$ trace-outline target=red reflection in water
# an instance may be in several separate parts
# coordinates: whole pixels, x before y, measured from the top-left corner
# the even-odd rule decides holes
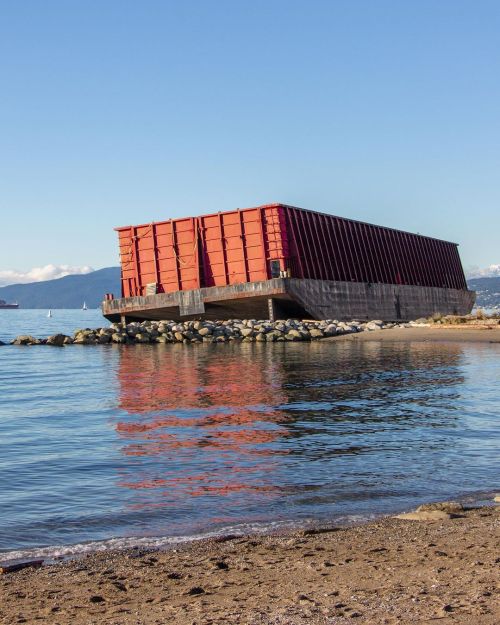
[[[283,391],[281,369],[268,350],[257,355],[251,350],[210,349],[200,345],[191,349],[184,346],[159,346],[155,348],[120,349],[118,376],[120,395],[119,407],[128,413],[130,419],[118,421],[114,427],[124,443],[122,453],[127,456],[155,460],[128,468],[119,486],[140,491],[154,490],[157,498],[169,500],[134,504],[134,508],[174,506],[178,497],[229,496],[239,493],[257,493],[261,496],[272,496],[276,488],[268,483],[276,469],[279,455],[268,446],[289,433],[285,426],[287,414],[272,407],[288,401]]]

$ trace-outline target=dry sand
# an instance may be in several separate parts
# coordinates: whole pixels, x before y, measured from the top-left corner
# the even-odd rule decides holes
[[[487,325],[482,326],[474,325],[436,325],[427,327],[399,328],[369,331],[356,334],[344,335],[322,339],[324,341],[352,340],[357,341],[402,341],[433,342],[470,342],[493,343],[500,343],[500,325],[495,326]]]
[[[309,534],[305,532],[282,536],[250,537],[192,543],[174,551],[101,553],[78,560],[0,576],[0,623],[8,625],[19,623],[137,625],[164,624],[201,625],[235,623],[253,624],[321,624],[340,625],[346,623],[389,624],[424,623],[497,625],[500,621],[500,507],[488,507],[463,512],[459,517],[434,521],[414,521],[389,518],[359,526]]]

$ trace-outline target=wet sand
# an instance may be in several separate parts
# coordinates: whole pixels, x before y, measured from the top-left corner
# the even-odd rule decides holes
[[[500,343],[500,325],[495,326],[487,325],[482,326],[472,325],[439,325],[437,326],[387,329],[363,332],[356,334],[344,335],[322,339],[324,341],[354,340],[355,341],[381,341],[386,342],[390,341],[447,342],[463,342]]]
[[[413,521],[390,518],[358,526],[317,533],[300,532],[290,535],[238,538],[197,542],[169,551],[136,551],[96,554],[77,560],[0,576],[0,623],[7,625],[18,623],[38,623],[86,625],[158,625],[162,624],[203,625],[228,623],[298,625],[306,624],[339,625],[346,623],[387,624],[425,623],[494,625],[500,622],[500,505],[462,512],[458,517],[431,521]]]

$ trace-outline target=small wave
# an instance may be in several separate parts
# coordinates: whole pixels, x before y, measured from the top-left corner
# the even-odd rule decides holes
[[[323,525],[316,520],[308,519],[300,522],[288,520],[259,523],[247,523],[231,525],[212,531],[197,534],[174,536],[142,536],[120,537],[67,545],[55,545],[22,550],[14,550],[0,553],[0,562],[6,562],[42,558],[48,562],[91,554],[97,552],[114,551],[134,549],[163,549],[186,543],[229,536],[267,535]],[[333,520],[336,525],[352,525],[369,521],[375,519],[378,515],[344,515]]]
[[[289,521],[267,523],[241,524],[222,528],[212,531],[197,534],[176,536],[139,536],[112,538],[100,541],[92,541],[68,545],[56,545],[23,550],[16,550],[0,553],[0,561],[15,560],[31,558],[43,558],[51,560],[87,554],[96,552],[122,550],[137,548],[150,549],[159,549],[179,544],[230,535],[242,536],[250,534],[265,534],[298,527],[299,524]]]

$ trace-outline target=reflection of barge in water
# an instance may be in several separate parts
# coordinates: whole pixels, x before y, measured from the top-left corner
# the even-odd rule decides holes
[[[4,300],[0,299],[0,309],[17,309],[19,308],[19,304],[17,303],[8,303]]]
[[[118,228],[121,263],[122,297],[118,300],[107,294],[102,313],[112,322],[120,319],[273,318],[301,317],[306,318],[407,320],[434,314],[465,314],[471,311],[475,293],[468,290],[456,243],[449,242],[281,204],[271,204],[253,208]]]

